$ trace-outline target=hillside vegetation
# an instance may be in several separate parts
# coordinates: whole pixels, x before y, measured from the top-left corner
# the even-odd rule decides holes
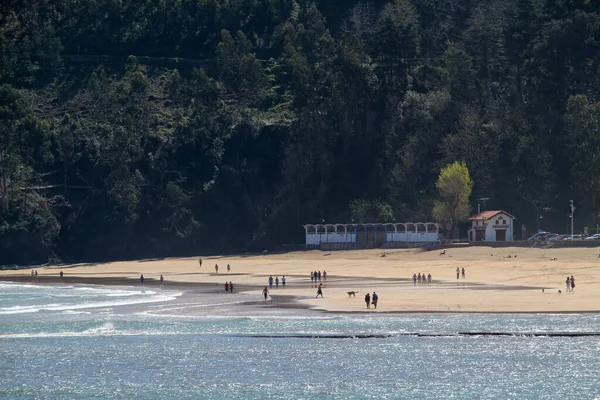
[[[431,220],[437,174],[448,163],[465,160],[474,184],[471,199],[474,211],[477,197],[489,197],[485,207],[507,209],[532,231],[542,215],[544,228],[566,229],[569,198],[576,200],[575,229],[596,225],[600,187],[600,21],[597,2],[585,0],[396,0],[392,1],[306,0],[6,0],[0,6],[0,263],[44,262],[50,256],[73,260],[144,257],[267,247],[304,240],[301,223],[320,222]]]

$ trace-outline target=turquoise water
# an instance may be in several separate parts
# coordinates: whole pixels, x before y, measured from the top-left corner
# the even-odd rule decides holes
[[[44,286],[0,282],[0,399],[83,399],[94,398],[127,399],[426,399],[533,399],[548,398],[591,399],[600,398],[600,336],[562,337],[531,337],[530,333],[599,332],[600,316],[595,314],[552,315],[546,314],[519,315],[461,314],[331,315],[304,310],[266,307],[252,295],[170,290],[158,287]],[[515,334],[508,336],[486,336],[490,332]],[[383,335],[378,338],[351,338],[362,335]],[[463,333],[482,333],[472,337]]]

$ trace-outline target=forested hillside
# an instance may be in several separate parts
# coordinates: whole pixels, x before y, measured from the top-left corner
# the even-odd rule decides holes
[[[485,207],[507,209],[532,231],[537,227],[566,231],[569,198],[576,200],[575,231],[596,225],[600,187],[600,16],[598,2],[587,0],[399,0],[389,1],[321,0],[4,0],[0,6],[0,263],[44,262],[51,255],[68,261],[191,254],[202,252],[265,248],[304,240],[301,223],[361,220],[430,220],[437,175],[445,164],[464,159],[474,182],[472,201],[474,211],[479,197],[489,198]]]

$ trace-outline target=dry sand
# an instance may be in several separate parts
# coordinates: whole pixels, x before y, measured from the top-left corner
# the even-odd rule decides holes
[[[45,267],[36,268],[41,282],[51,277],[54,281],[62,269],[66,279],[97,280],[102,282],[124,280],[138,285],[140,273],[145,275],[147,285],[157,284],[160,274],[164,275],[165,285],[182,283],[214,285],[215,289],[232,280],[238,289],[255,292],[258,297],[269,276],[287,276],[287,287],[272,288],[270,292],[275,302],[288,303],[294,298],[301,305],[320,310],[336,312],[600,312],[600,248],[577,248],[543,249],[513,247],[503,248],[466,246],[446,250],[446,254],[440,256],[440,251],[390,250],[382,257],[383,250],[366,250],[329,252],[315,251],[211,257],[203,257],[203,266],[199,267],[198,258],[177,258]],[[324,298],[315,299],[316,287],[310,280],[310,271],[327,271],[327,280],[322,280]],[[0,271],[0,279],[30,279],[31,270]],[[377,310],[366,310],[364,294],[377,291],[380,300]],[[432,285],[413,285],[412,275],[419,272],[433,275]],[[575,292],[566,293],[565,282],[567,275],[574,275],[576,282]],[[456,267],[465,268],[466,278],[456,279]],[[356,297],[349,297],[347,291],[358,291]],[[214,265],[219,264],[219,274],[215,273]],[[231,272],[227,273],[226,265],[231,264]]]

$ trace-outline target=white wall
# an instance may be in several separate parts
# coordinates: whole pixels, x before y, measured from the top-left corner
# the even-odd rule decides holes
[[[494,228],[495,223],[499,216],[502,216],[507,222],[506,227],[507,225],[506,232],[506,241],[513,241],[513,227],[514,223],[513,219],[504,213],[500,213],[491,219],[486,221],[487,224],[485,234],[485,241],[496,241],[496,232],[497,228]]]
[[[326,234],[324,233],[316,234],[318,233],[310,233],[306,234],[306,245],[317,245],[321,243],[339,243],[356,242],[356,235],[353,233],[348,233],[347,235],[343,233],[332,233],[330,232]]]

